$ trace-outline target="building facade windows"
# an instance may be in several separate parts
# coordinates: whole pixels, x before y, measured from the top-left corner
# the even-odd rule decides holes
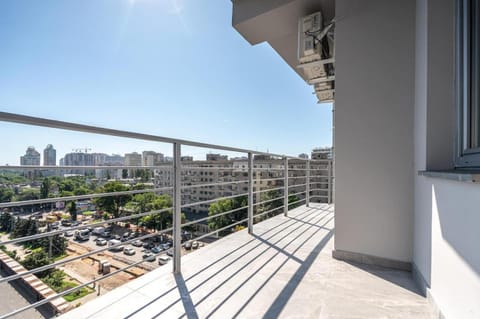
[[[456,158],[456,166],[460,168],[467,167],[480,167],[480,0],[457,0],[456,17],[456,79],[457,121]]]

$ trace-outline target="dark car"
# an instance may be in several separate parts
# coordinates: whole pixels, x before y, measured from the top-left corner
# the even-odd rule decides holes
[[[151,248],[155,247],[155,244],[150,242],[147,242],[143,244],[143,248],[149,249],[153,249]]]
[[[142,258],[146,261],[152,262],[156,260],[156,258],[155,254],[151,253],[147,253],[143,255]]]
[[[66,227],[72,226],[72,221],[68,220],[69,219],[65,219],[61,221],[61,225],[64,226],[68,226]]]

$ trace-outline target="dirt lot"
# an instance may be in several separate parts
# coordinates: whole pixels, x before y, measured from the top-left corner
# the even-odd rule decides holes
[[[78,260],[67,264],[63,267],[67,274],[71,274],[78,280],[82,282],[86,282],[92,280],[94,277],[97,278],[101,276],[98,272],[98,263],[89,258]],[[122,272],[108,278],[104,279],[99,282],[103,290],[111,290],[122,285],[136,277],[130,274],[124,273],[126,272]]]

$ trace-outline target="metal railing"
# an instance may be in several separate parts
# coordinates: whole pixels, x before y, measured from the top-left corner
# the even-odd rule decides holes
[[[0,278],[0,283],[20,280],[26,276],[54,269],[59,266],[104,252],[113,248],[126,245],[138,240],[150,239],[163,234],[171,237],[173,248],[173,273],[180,273],[182,248],[192,242],[208,237],[231,233],[234,227],[246,228],[250,234],[254,234],[254,224],[269,217],[282,213],[287,216],[289,210],[303,203],[309,206],[311,202],[332,203],[333,176],[331,160],[312,160],[239,148],[111,129],[8,113],[0,112],[0,121],[56,129],[171,144],[173,156],[173,162],[150,166],[100,166],[0,166],[0,172],[8,170],[30,172],[50,170],[60,172],[75,169],[88,170],[104,170],[145,169],[153,174],[154,187],[77,195],[4,202],[0,203],[0,209],[6,210],[15,208],[20,209],[61,202],[75,202],[85,200],[98,200],[151,193],[157,195],[166,194],[172,197],[171,206],[148,210],[128,211],[127,215],[118,214],[112,218],[69,227],[67,231],[78,231],[94,227],[133,220],[134,222],[143,217],[171,213],[170,221],[165,229],[145,231],[139,236],[107,247],[97,247],[90,252],[64,258],[42,266]],[[215,163],[190,162],[182,166],[182,146],[204,148],[246,154],[246,159],[236,160],[245,162],[242,167],[234,165],[235,160],[224,161],[216,167]],[[34,303],[5,314],[0,314],[0,318],[8,318],[31,308],[40,306],[145,262],[141,259],[111,272],[52,296],[46,296]],[[62,235],[65,230],[54,230],[47,227],[47,230],[21,237],[2,240],[0,245],[19,244],[47,238],[52,246],[52,237]],[[216,226],[206,232],[200,233],[197,237],[182,241],[184,230],[206,222]],[[212,205],[220,202],[227,203],[228,210],[220,211],[210,210]],[[182,221],[182,212],[187,212],[199,218]],[[220,218],[226,219],[228,224],[213,222]],[[156,256],[167,253],[163,251],[153,255]],[[205,210],[208,205],[208,216]]]

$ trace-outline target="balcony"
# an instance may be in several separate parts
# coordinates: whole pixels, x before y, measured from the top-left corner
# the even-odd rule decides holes
[[[288,216],[279,215],[255,225],[252,236],[245,230],[219,240],[205,248],[182,258],[182,274],[173,274],[169,268],[160,268],[60,317],[64,319],[79,318],[242,318],[434,318],[433,313],[425,299],[421,296],[409,272],[343,262],[332,258],[334,227],[334,206],[325,204],[311,204],[310,207],[302,206],[288,212]]]
[[[239,317],[366,318],[433,318],[434,313],[416,286],[409,272],[340,261],[332,258],[334,232],[333,179],[331,159],[311,160],[222,146],[107,129],[6,113],[0,113],[2,121],[81,132],[173,144],[173,161],[151,166],[6,166],[0,167],[4,171],[21,171],[32,180],[31,185],[38,184],[37,171],[49,170],[55,174],[75,169],[85,174],[89,171],[147,169],[157,173],[152,186],[68,196],[57,195],[34,199],[0,203],[0,208],[15,211],[43,209],[53,203],[86,201],[98,205],[93,199],[118,198],[150,193],[173,197],[168,207],[135,209],[122,208],[119,215],[69,226],[68,230],[82,232],[108,223],[122,227],[127,220],[137,224],[140,217],[168,214],[168,224],[139,232],[137,237],[118,243],[112,242],[106,247],[70,239],[68,243],[75,253],[52,260],[46,265],[24,268],[14,260],[2,257],[2,268],[7,271],[0,283],[17,282],[36,293],[36,300],[3,310],[0,318],[21,316],[36,307],[46,318],[60,313],[62,318],[129,318],[164,317],[213,318]],[[170,260],[158,268],[157,257],[166,256],[167,251],[152,251],[153,263],[137,255],[137,261],[118,255],[112,249],[131,244],[137,240],[149,240],[155,237],[171,239],[172,247]],[[243,153],[248,156],[230,161],[211,162],[181,161],[182,145]],[[38,273],[54,269],[63,271],[80,282],[76,287],[55,292],[36,277]],[[52,237],[65,235],[65,230],[48,228],[26,236],[2,239],[0,245],[15,245],[20,248],[23,243],[49,239],[48,258],[54,246]],[[93,279],[76,275],[67,265],[89,260],[87,268],[95,270],[108,256],[112,269],[95,275]],[[194,232],[194,238],[182,239],[185,228],[226,216],[228,223]],[[229,206],[221,211],[208,211],[208,216],[202,218],[201,209],[222,202],[241,198],[238,206]],[[63,297],[83,288],[95,289],[94,293],[78,302],[67,302]],[[125,284],[112,288],[107,281],[121,274],[136,275],[127,279]],[[190,195],[192,190],[210,189],[216,187],[216,192],[204,192],[202,200]],[[205,246],[194,251],[186,247],[194,241],[205,242]],[[108,184],[112,179],[99,178],[97,184]],[[217,176],[203,182],[199,175]],[[181,217],[183,210],[192,209],[188,217]],[[12,213],[18,220],[26,217]]]

